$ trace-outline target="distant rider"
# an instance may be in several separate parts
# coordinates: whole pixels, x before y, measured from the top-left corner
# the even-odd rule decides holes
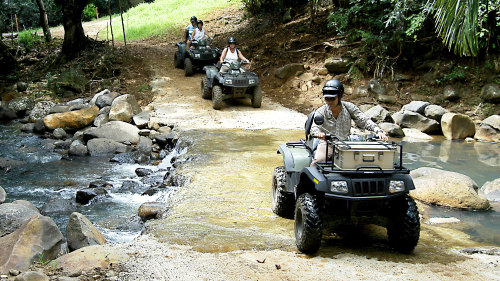
[[[346,101],[341,101],[344,92],[344,88],[341,82],[337,80],[328,80],[325,84],[322,90],[324,99],[326,104],[316,110],[315,115],[322,115],[324,118],[324,123],[320,125],[313,123],[311,129],[311,134],[320,140],[313,159],[311,166],[314,166],[316,162],[326,162],[326,149],[327,143],[325,139],[326,133],[329,133],[341,140],[347,140],[350,134],[351,124],[352,119],[359,128],[375,132],[377,136],[380,140],[386,141],[389,139],[382,130],[354,104]],[[333,151],[331,144],[328,148],[328,158],[331,158]]]
[[[191,36],[189,42],[188,40],[186,49],[189,49],[191,44],[210,37],[209,35],[203,27],[203,21],[201,20],[197,20],[197,27],[193,32]]]
[[[221,66],[220,71],[222,73],[228,72],[230,68],[230,64],[239,62],[239,60],[244,61],[248,63],[250,63],[250,61],[244,57],[240,50],[236,48],[236,39],[233,37],[229,37],[228,42],[229,46],[223,50],[220,59]],[[243,68],[239,69],[243,72],[245,72]]]

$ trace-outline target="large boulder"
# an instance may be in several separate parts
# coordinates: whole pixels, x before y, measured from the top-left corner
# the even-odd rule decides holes
[[[413,111],[406,110],[402,110],[393,114],[392,117],[395,123],[399,125],[404,128],[414,128],[419,130],[424,133],[428,134],[439,133],[440,131],[440,124],[435,120],[427,118],[420,114]]]
[[[108,194],[108,191],[104,188],[84,188],[86,189],[79,190],[76,192],[76,196],[75,201],[80,204],[85,205],[89,203],[92,199],[98,196],[103,196]]]
[[[412,111],[420,114],[423,115],[425,111],[425,108],[431,104],[429,102],[419,101],[413,101],[408,104],[405,105],[401,108],[404,110]]]
[[[5,122],[16,119],[17,117],[16,113],[8,108],[6,105],[2,104],[1,100],[0,102],[0,122]]]
[[[77,139],[73,141],[70,146],[68,152],[69,155],[78,156],[84,156],[88,154],[88,150],[87,147],[81,140]]]
[[[342,73],[346,73],[349,69],[348,65],[350,61],[347,59],[340,57],[333,57],[326,59],[324,65],[328,70],[330,73],[334,73],[338,74]]]
[[[94,157],[99,156],[106,156],[115,154],[120,152],[124,152],[126,150],[127,146],[123,144],[110,139],[100,138],[94,138],[96,139],[92,139],[87,142],[87,147],[89,155]]]
[[[420,130],[412,128],[403,128],[404,138],[405,141],[412,142],[416,142],[429,141],[433,140],[433,137],[420,131]]]
[[[392,121],[392,117],[390,115],[389,111],[388,111],[380,105],[377,105],[364,112],[366,116],[370,118],[372,121],[377,122],[381,122],[385,121],[390,122]]]
[[[0,237],[7,235],[16,231],[22,225],[29,220],[31,216],[38,213],[38,212],[26,206],[19,204],[8,203],[0,204]]]
[[[104,138],[112,140],[120,143],[124,143],[137,144],[140,138],[139,134],[139,130],[136,126],[120,121],[111,121],[104,124],[97,128],[91,128],[83,132],[84,138],[88,139],[97,138]]]
[[[379,126],[388,136],[395,137],[404,137],[405,135],[403,131],[399,125],[387,122],[382,122],[384,123],[380,123]]]
[[[29,115],[29,120],[30,122],[34,122],[38,120],[41,120],[50,113],[51,108],[56,105],[54,102],[50,101],[41,101],[37,103],[36,103]]]
[[[115,248],[104,245],[102,246],[94,245],[79,249],[68,254],[61,256],[56,260],[55,264],[62,269],[63,273],[82,272],[88,272],[96,268],[106,269],[112,264],[116,264],[127,261],[130,258],[127,254]]]
[[[33,98],[29,97],[20,97],[10,101],[8,104],[9,109],[10,109],[15,112],[18,117],[22,117],[26,115],[27,112],[33,109],[35,102]]]
[[[29,201],[25,200],[16,200],[11,203],[13,204],[17,204],[22,205],[38,213],[39,211],[34,204]]]
[[[134,115],[139,114],[142,110],[137,101],[133,95],[125,94],[114,99],[111,106],[111,109],[108,116],[109,120],[116,121],[131,122]]]
[[[486,182],[481,188],[481,191],[485,194],[486,198],[490,201],[496,202],[500,202],[500,178],[499,178],[490,182]]]
[[[83,215],[77,212],[75,212],[70,215],[66,228],[66,233],[69,251],[73,251],[85,247],[93,245],[101,245],[107,242],[103,235],[99,232],[95,226]]]
[[[490,207],[488,199],[485,196],[479,189],[476,183],[468,176],[454,172],[432,168],[425,167],[412,170],[410,174],[417,189],[410,191],[412,197],[429,204],[435,204],[443,206],[464,209],[485,210]]]
[[[426,107],[425,106],[424,115],[426,117],[435,120],[439,122],[440,122],[443,115],[448,112],[447,110],[440,106],[431,104]]]
[[[43,119],[45,125],[48,129],[53,130],[57,128],[61,128],[65,130],[70,130],[79,129],[85,127],[93,122],[99,112],[99,108],[96,106],[85,108],[78,110],[61,113],[50,114]]]
[[[292,63],[283,66],[275,70],[275,76],[281,79],[287,79],[291,77],[295,76],[296,73],[300,71],[304,71],[304,65],[300,63]]]
[[[7,196],[5,191],[0,185],[0,204],[4,203],[5,201]]]
[[[71,199],[59,198],[54,198],[47,202],[43,205],[40,211],[41,214],[49,216],[49,215],[58,214],[65,214],[69,215],[74,212],[78,209],[78,204],[74,202],[75,201]]]
[[[484,86],[481,91],[481,98],[486,102],[497,104],[500,103],[500,89],[498,85],[491,83]]]
[[[54,221],[48,217],[43,216],[39,214],[35,214],[18,229],[14,232],[6,236],[0,238],[0,269],[0,273],[5,274],[12,270],[24,271],[28,269],[32,262],[37,261],[45,262],[56,258],[60,251],[61,245],[63,241],[63,236]]]
[[[441,121],[441,126],[443,134],[446,138],[451,140],[456,139],[464,139],[467,137],[473,137],[475,133],[475,124],[469,116],[461,114],[447,113],[442,116]]]
[[[476,131],[474,138],[480,140],[491,141],[496,142],[500,142],[500,115],[492,115],[482,121]]]

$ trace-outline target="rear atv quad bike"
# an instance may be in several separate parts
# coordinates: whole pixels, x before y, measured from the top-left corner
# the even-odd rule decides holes
[[[241,63],[232,63],[228,65],[230,70],[226,73],[219,73],[219,67],[214,65],[203,67],[207,75],[201,79],[201,91],[203,99],[212,99],[213,108],[217,110],[221,109],[224,105],[224,100],[233,99],[250,98],[253,108],[260,108],[262,101],[262,92],[259,83],[258,75],[253,72],[246,71],[241,65]]]
[[[333,149],[333,158],[310,167],[318,141],[311,135],[310,130],[313,122],[319,125],[325,121],[321,115],[314,117],[314,112],[309,115],[305,127],[306,139],[281,145],[277,152],[283,156],[283,166],[276,167],[273,173],[271,188],[272,211],[282,217],[295,219],[294,227],[297,248],[303,253],[313,254],[320,248],[324,224],[331,226],[333,231],[341,224],[376,224],[387,228],[389,244],[396,250],[403,253],[411,253],[419,241],[420,225],[419,215],[415,202],[409,195],[409,191],[415,188],[408,169],[404,168],[402,163],[403,147],[398,143],[377,141],[372,137],[362,141],[340,141],[327,132],[326,139]],[[331,221],[323,221],[327,218],[336,218]]]
[[[217,47],[213,48],[209,45],[209,39],[205,40],[201,40],[191,45],[195,48],[193,49],[186,50],[186,42],[178,42],[176,45],[178,49],[174,55],[174,64],[176,68],[184,68],[185,76],[192,76],[196,70],[201,69],[207,65],[215,64],[220,59],[221,51]]]

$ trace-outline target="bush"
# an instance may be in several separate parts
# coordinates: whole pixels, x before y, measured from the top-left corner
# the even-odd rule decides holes
[[[85,21],[89,21],[93,20],[97,18],[97,8],[93,3],[89,3],[84,9],[82,15],[82,20]]]
[[[25,30],[27,31],[20,32],[18,35],[19,44],[28,50],[33,48],[36,44],[37,45],[42,42],[40,36],[33,34],[35,32],[32,30]]]

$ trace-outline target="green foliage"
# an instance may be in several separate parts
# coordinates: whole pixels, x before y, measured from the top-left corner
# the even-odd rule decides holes
[[[462,82],[464,81],[466,77],[466,73],[469,67],[465,66],[457,65],[453,63],[451,63],[449,67],[450,72],[445,74],[444,74],[442,78],[436,80],[437,84],[452,82]]]
[[[141,86],[137,88],[137,92],[141,92],[146,90],[150,88],[149,87],[148,84],[145,84],[141,85]]]
[[[18,35],[19,44],[25,48],[29,50],[31,49],[42,42],[42,40],[39,36],[34,34],[34,30],[25,30],[27,31],[20,32]]]
[[[11,23],[15,33],[16,27],[14,15],[17,15],[17,19],[20,30],[35,28],[39,27],[39,10],[35,0],[10,0],[10,7],[8,1],[0,1],[0,32],[11,32]],[[58,25],[62,23],[62,13],[60,8],[55,4],[54,0],[44,0],[44,4],[48,17],[49,25],[54,26]],[[12,22],[11,19],[11,14],[12,16]]]
[[[97,15],[97,8],[93,3],[89,3],[84,9],[82,13],[82,20],[85,21],[90,21],[96,19]]]

